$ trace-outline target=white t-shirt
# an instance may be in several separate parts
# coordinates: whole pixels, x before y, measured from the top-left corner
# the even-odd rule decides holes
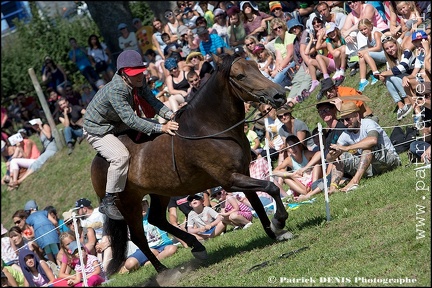
[[[82,218],[81,219],[81,226],[84,227],[90,227],[94,229],[95,231],[96,236],[97,240],[101,240],[101,239],[103,235],[103,225],[105,221],[105,216],[99,211],[99,207],[95,208],[94,208],[93,212],[89,215],[88,215],[86,219]]]
[[[359,142],[365,138],[370,131],[376,131],[379,133],[377,146],[380,147],[384,146],[389,152],[397,153],[391,141],[384,130],[374,121],[370,119],[362,119],[361,122],[360,129],[358,133],[349,132],[345,129],[339,137],[337,144],[345,146],[354,144]],[[362,149],[358,149],[358,153],[362,153]]]

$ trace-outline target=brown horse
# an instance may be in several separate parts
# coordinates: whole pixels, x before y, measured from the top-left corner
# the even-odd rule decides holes
[[[148,222],[184,241],[192,250],[193,255],[199,259],[207,258],[205,247],[192,235],[169,224],[166,217],[167,204],[171,196],[194,194],[220,185],[227,191],[243,191],[256,212],[268,236],[278,240],[290,239],[293,235],[284,229],[288,215],[279,195],[279,189],[273,182],[249,178],[249,166],[251,159],[249,143],[242,128],[245,118],[244,101],[267,103],[278,108],[286,102],[285,92],[280,85],[274,83],[264,77],[253,61],[246,60],[235,54],[227,53],[219,56],[213,55],[213,60],[217,67],[208,80],[200,88],[187,105],[178,111],[175,118],[179,125],[176,137],[165,134],[150,137],[144,141],[137,142],[134,135],[123,135],[119,137],[129,150],[131,155],[127,182],[125,191],[119,194],[119,198],[116,204],[126,220],[119,221],[107,219],[105,230],[112,240],[113,257],[107,270],[109,275],[117,272],[125,259],[127,244],[127,227],[129,227],[131,240],[144,252],[158,273],[167,269],[153,254],[150,250],[143,231],[141,202],[144,195],[150,194],[151,200]],[[105,187],[108,164],[101,156],[97,155],[92,162],[91,171],[92,184],[100,199],[105,196]],[[271,223],[255,191],[266,191],[276,200],[277,209]]]

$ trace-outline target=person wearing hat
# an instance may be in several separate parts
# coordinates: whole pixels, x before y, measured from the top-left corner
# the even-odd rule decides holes
[[[218,55],[223,53],[225,48],[229,48],[223,39],[217,33],[213,33],[209,34],[209,32],[207,28],[203,26],[199,26],[197,29],[197,34],[200,40],[199,47],[200,53],[205,57],[206,61],[211,61],[211,54],[215,54]]]
[[[244,18],[244,27],[247,35],[252,35],[256,37],[259,41],[264,40],[268,42],[267,36],[269,36],[267,29],[267,23],[275,17],[259,10],[258,5],[253,1],[241,1],[239,7],[243,14]]]
[[[84,117],[84,134],[90,144],[99,153],[110,163],[107,174],[106,195],[102,200],[100,211],[115,220],[122,220],[123,216],[115,205],[116,193],[122,193],[126,184],[129,159],[130,155],[125,146],[116,136],[122,129],[129,128],[146,134],[159,133],[164,133],[175,135],[173,131],[178,130],[178,123],[172,120],[173,112],[161,102],[156,99],[145,81],[145,77],[143,73],[146,69],[143,64],[141,55],[137,51],[131,50],[125,50],[117,57],[117,71],[112,80],[97,92],[87,108]],[[169,121],[164,125],[150,121],[146,118],[152,118],[156,113],[161,117]],[[139,105],[143,108],[144,117],[140,117],[135,112]],[[139,97],[146,102],[145,107],[134,101]]]
[[[37,256],[34,252],[29,249],[20,249],[19,252],[19,261],[21,269],[24,275],[24,287],[47,287],[52,286],[56,279],[54,274],[47,262]]]
[[[332,77],[332,79],[336,81],[336,85],[338,86],[344,81],[345,77],[345,69],[347,64],[346,47],[347,42],[344,37],[343,38],[339,29],[334,22],[329,22],[325,24],[325,29],[327,37],[326,42],[328,51],[333,57],[334,62],[336,71]],[[323,72],[323,74],[328,74],[326,68]],[[324,65],[320,65],[321,67]]]
[[[35,200],[30,200],[25,203],[24,209],[29,215],[25,221],[31,228],[34,233],[36,243],[43,249],[47,258],[53,262],[57,264],[56,256],[59,251],[59,244],[60,242],[56,228],[57,220],[45,210],[38,210],[38,206]]]
[[[184,105],[186,104],[186,97],[188,96],[190,85],[186,77],[186,71],[180,68],[177,60],[171,57],[166,59],[164,65],[165,68],[169,73],[165,80],[166,86],[167,84],[168,91],[170,95],[168,99],[169,103],[167,106],[171,108],[175,112]]]
[[[219,235],[225,230],[225,226],[221,221],[222,219],[218,213],[212,208],[204,205],[202,193],[197,194],[188,196],[187,200],[192,208],[192,211],[188,214],[187,227],[188,227],[187,231],[195,236],[199,240],[204,240],[215,237]]]
[[[228,22],[229,24],[227,29],[227,33],[229,41],[229,43],[228,41],[230,47],[241,47],[244,43],[246,35],[247,35],[244,26],[243,21],[241,21],[240,13],[241,13],[240,9],[235,5],[233,5],[233,6],[226,10],[226,14],[228,17]]]
[[[120,33],[120,36],[118,37],[118,41],[120,49],[123,51],[131,50],[135,51],[140,52],[140,48],[139,48],[137,39],[136,34],[135,32],[132,32],[128,30],[128,25],[124,23],[121,23],[118,25],[118,29]]]
[[[335,144],[330,145],[330,150],[325,159],[329,162],[334,162],[339,156],[341,162],[334,166],[332,173],[332,178],[345,174],[352,176],[352,178],[346,186],[340,190],[343,192],[348,192],[357,189],[362,177],[371,177],[392,170],[401,165],[401,161],[391,141],[384,130],[374,121],[370,119],[362,119],[360,113],[360,108],[352,101],[342,102],[339,117],[347,128],[342,133]]]
[[[326,96],[327,99],[340,98],[343,100],[343,97],[350,96],[359,96],[359,100],[353,100],[359,108],[359,112],[362,118],[370,118],[376,121],[378,121],[377,117],[373,115],[372,109],[361,99],[370,100],[370,99],[362,95],[362,93],[358,91],[351,87],[345,86],[338,86],[333,82],[331,78],[327,78],[322,80],[321,85],[321,93]],[[336,101],[334,102],[339,111],[342,101]],[[348,101],[347,99],[343,102]]]

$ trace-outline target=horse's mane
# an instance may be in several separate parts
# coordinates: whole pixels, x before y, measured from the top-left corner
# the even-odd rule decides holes
[[[197,102],[201,101],[201,98],[209,93],[205,91],[217,91],[221,86],[217,79],[220,73],[224,79],[228,79],[232,63],[239,56],[235,54],[232,55],[225,53],[222,54],[218,55],[222,60],[220,64],[216,66],[216,67],[212,72],[207,80],[207,81],[201,83],[198,89],[193,96],[188,102],[188,104],[179,109],[176,114],[176,117],[180,117],[186,111],[195,107]]]

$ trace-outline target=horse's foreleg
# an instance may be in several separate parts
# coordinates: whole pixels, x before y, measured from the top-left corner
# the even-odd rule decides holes
[[[142,210],[141,201],[142,197],[129,198],[127,203],[122,203],[122,207],[128,207],[128,212],[120,210],[124,216],[129,228],[131,241],[135,243],[148,259],[158,273],[167,270],[167,269],[157,258],[150,249],[148,243],[144,230],[143,226],[142,217]],[[117,239],[113,239],[114,242]],[[125,202],[126,200],[121,199]]]
[[[286,220],[288,219],[288,214],[280,197],[280,190],[273,182],[248,177],[248,176],[240,174],[233,174],[233,186],[229,188],[229,191],[243,191],[259,218],[268,236],[274,239],[283,240],[291,238],[292,234],[284,230]],[[266,192],[275,199],[276,207],[276,212],[270,224],[270,222],[263,206],[259,198],[255,192],[262,191]]]
[[[162,230],[167,232],[184,241],[188,246],[192,248],[191,251],[195,258],[202,260],[208,259],[208,256],[205,247],[200,243],[196,237],[174,226],[168,222],[166,215],[167,206],[169,201],[169,197],[151,194],[151,201],[149,215],[148,220],[150,224],[156,226]]]

